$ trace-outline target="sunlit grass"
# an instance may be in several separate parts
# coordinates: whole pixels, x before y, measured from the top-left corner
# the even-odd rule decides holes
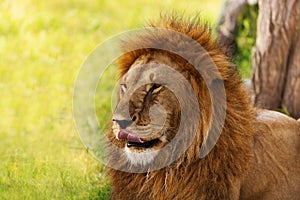
[[[148,1],[85,1],[81,0],[75,1],[70,0],[66,1],[56,0],[49,1],[29,0],[1,0],[0,5],[0,88],[1,95],[0,106],[0,199],[107,199],[109,192],[109,182],[105,174],[103,165],[94,160],[83,147],[76,132],[72,116],[72,94],[74,81],[83,61],[98,43],[115,34],[129,29],[141,27],[147,19],[157,19],[161,11],[166,11],[170,9],[183,10],[187,13],[201,11],[203,16],[212,21],[216,20],[219,10],[219,1],[215,0],[167,1],[154,0]],[[99,119],[103,124],[110,113],[109,106],[109,99],[97,109],[103,110],[108,114]],[[104,89],[109,93],[112,88],[110,86]]]

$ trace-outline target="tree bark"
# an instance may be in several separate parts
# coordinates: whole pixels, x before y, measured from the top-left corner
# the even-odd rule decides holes
[[[272,109],[285,108],[292,116],[299,119],[300,115],[300,40],[300,20],[300,0],[294,0],[284,1],[278,0],[259,0],[259,12],[257,30],[256,49],[252,61],[253,74],[252,79],[253,88],[255,95],[255,106],[263,108]]]

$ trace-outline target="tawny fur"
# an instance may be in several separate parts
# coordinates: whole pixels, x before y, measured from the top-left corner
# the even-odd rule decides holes
[[[191,84],[198,98],[201,112],[200,125],[192,144],[182,156],[168,167],[148,173],[129,173],[107,168],[112,181],[112,199],[140,199],[144,200],[151,199],[232,199],[295,199],[300,196],[299,179],[299,152],[300,126],[296,121],[284,116],[278,116],[273,113],[267,115],[268,111],[255,111],[252,107],[239,75],[234,66],[224,54],[221,47],[213,40],[208,26],[199,24],[197,20],[189,20],[173,17],[164,17],[159,23],[151,25],[155,27],[162,27],[179,32],[195,40],[204,48],[215,63],[221,75],[225,87],[227,102],[226,118],[222,133],[216,145],[206,157],[200,159],[199,155],[202,142],[206,132],[210,125],[207,122],[211,115],[211,104],[209,94],[203,79],[188,62],[177,55],[160,50],[148,49],[142,49],[126,53],[120,60],[120,76],[124,75],[137,59],[151,60],[156,59],[173,67],[184,75]],[[164,34],[159,35],[142,35],[129,40],[123,45],[123,49],[138,47],[142,44],[150,44],[167,38],[180,48],[185,49],[185,44],[175,38],[170,38]],[[109,156],[113,159],[121,159],[117,152],[112,152]],[[110,132],[109,137],[114,144],[120,144]],[[204,55],[192,55],[191,58],[196,60]],[[186,54],[189,54],[189,49],[186,49]],[[283,135],[282,131],[290,135]]]

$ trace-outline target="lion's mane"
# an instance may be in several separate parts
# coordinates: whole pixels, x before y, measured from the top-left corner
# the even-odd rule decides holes
[[[236,186],[242,178],[248,167],[249,161],[254,156],[251,150],[253,143],[253,136],[254,132],[253,123],[255,116],[242,82],[240,77],[235,67],[225,55],[222,50],[222,48],[212,37],[210,29],[208,25],[204,23],[199,23],[198,18],[192,19],[186,19],[179,17],[163,17],[158,23],[151,23],[151,27],[160,27],[176,31],[189,37],[196,41],[203,47],[214,62],[220,73],[225,87],[226,95],[226,116],[225,123],[220,138],[215,146],[208,155],[201,159],[199,157],[201,145],[204,138],[204,132],[210,125],[207,120],[212,113],[209,93],[203,79],[191,64],[181,57],[172,53],[156,49],[139,49],[139,46],[146,46],[154,44],[158,41],[162,41],[167,40],[172,42],[166,44],[176,44],[176,46],[163,47],[168,49],[179,48],[187,55],[196,62],[204,56],[190,51],[182,41],[175,37],[170,37],[164,33],[155,35],[149,34],[142,35],[129,39],[123,43],[122,47],[125,53],[129,49],[137,48],[138,49],[124,54],[120,59],[120,76],[124,75],[135,61],[142,56],[153,55],[154,59],[157,54],[167,57],[173,62],[180,67],[179,71],[189,80],[197,96],[201,113],[200,118],[200,125],[195,137],[190,148],[178,160],[162,169],[147,173],[129,173],[116,170],[109,168],[108,171],[113,183],[112,196],[115,199],[208,199],[232,199],[236,194],[239,189]],[[204,68],[206,66],[196,66]]]

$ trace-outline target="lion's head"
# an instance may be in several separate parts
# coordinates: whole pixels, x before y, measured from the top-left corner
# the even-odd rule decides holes
[[[113,132],[120,143],[120,147],[124,149],[127,157],[132,164],[139,164],[143,165],[152,162],[158,151],[171,141],[177,132],[180,120],[180,105],[175,95],[168,87],[164,81],[163,73],[160,67],[161,63],[158,59],[147,62],[145,62],[144,58],[138,58],[127,73],[123,75],[119,82],[120,82],[119,93],[119,102],[113,114]]]
[[[195,145],[200,142],[200,137],[195,137],[200,125],[199,102],[197,99],[199,94],[195,92],[197,82],[187,74],[181,73],[180,66],[171,59],[160,53],[153,52],[153,53],[137,58],[128,71],[120,78],[119,97],[119,102],[113,114],[113,132],[118,142],[119,147],[124,150],[127,158],[132,164],[144,166],[147,164],[156,164],[158,168],[161,168],[162,161],[169,164],[173,161],[178,159],[186,150],[194,139]],[[203,98],[201,106],[209,106],[210,98],[205,103]],[[204,119],[209,121],[211,116],[203,114]],[[200,145],[197,145],[198,154]],[[192,152],[193,156],[197,152]],[[165,155],[169,153],[173,156]],[[167,160],[165,156],[169,156]]]

